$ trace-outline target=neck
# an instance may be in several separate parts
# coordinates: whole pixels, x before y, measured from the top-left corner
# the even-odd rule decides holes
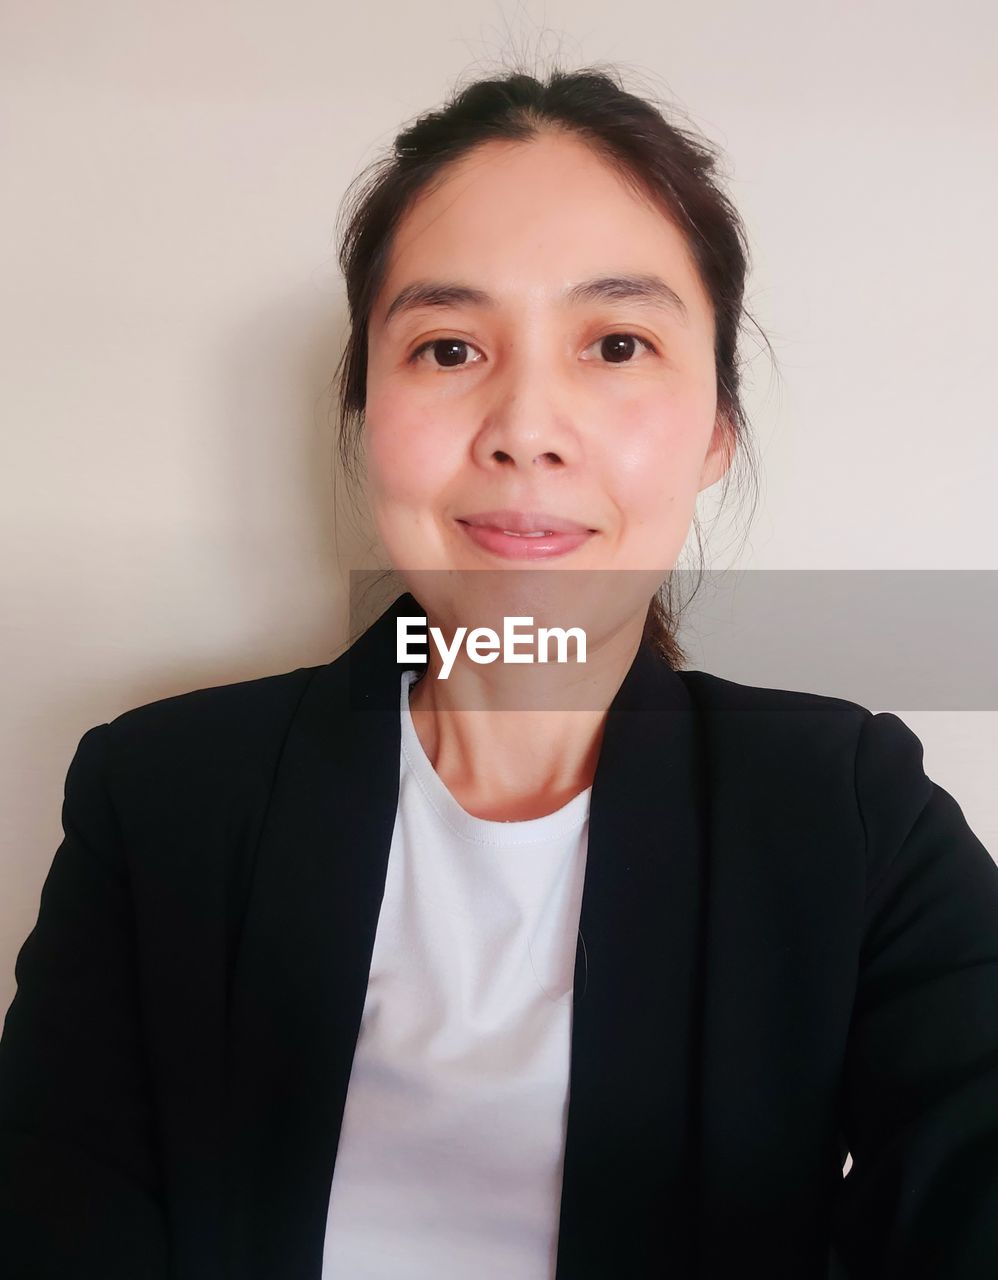
[[[641,626],[633,626],[605,638],[587,653],[586,664],[476,664],[465,656],[454,664],[446,680],[440,679],[441,663],[431,650],[426,671],[410,690],[410,709],[415,731],[434,769],[462,807],[476,816],[501,820],[524,820],[555,811],[593,783],[608,710],[630,667],[641,640]]]

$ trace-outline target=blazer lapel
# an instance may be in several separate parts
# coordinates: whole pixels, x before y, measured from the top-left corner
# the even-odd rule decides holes
[[[642,646],[610,708],[593,787],[574,994],[570,1092],[556,1280],[593,1276],[686,1275],[694,1259],[699,1107],[694,1085],[699,1078],[700,1028],[705,849],[700,798],[703,782],[698,728],[691,699],[679,675]]]
[[[399,669],[386,645],[389,618],[387,613],[340,658],[316,670],[292,722],[274,782],[234,971],[230,1005],[228,1081],[228,1243],[233,1275],[243,1280],[319,1280],[330,1186],[355,1045],[359,1033],[398,800],[400,733],[398,701]]]
[[[319,1280],[329,1196],[350,1072],[361,1021],[398,800],[400,672],[395,656],[395,616],[422,612],[413,595],[404,592],[342,657],[316,670],[291,725],[272,792],[233,974],[227,1061],[228,1239],[234,1274],[245,1280]],[[693,1254],[698,1105],[692,1089],[699,1076],[704,851],[699,799],[703,783],[697,723],[689,693],[679,675],[642,646],[610,707],[592,793],[588,851],[576,962],[567,1135],[556,1280],[668,1270],[678,1275]]]

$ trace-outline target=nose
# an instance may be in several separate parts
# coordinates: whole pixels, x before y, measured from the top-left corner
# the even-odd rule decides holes
[[[501,377],[489,389],[489,398],[481,411],[481,422],[473,443],[475,458],[480,465],[493,469],[498,467],[560,469],[573,465],[578,460],[579,446],[565,391],[559,385],[549,363],[527,356],[511,361]]]

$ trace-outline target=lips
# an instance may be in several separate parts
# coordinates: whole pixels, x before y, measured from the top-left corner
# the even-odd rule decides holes
[[[494,556],[513,561],[534,561],[559,557],[580,547],[598,532],[584,523],[550,513],[502,508],[466,514],[456,518],[456,525],[482,550]]]
[[[527,537],[545,534],[588,534],[596,531],[582,523],[548,513],[532,511],[517,511],[510,509],[496,509],[457,517],[460,522],[473,527],[494,529],[504,533]]]

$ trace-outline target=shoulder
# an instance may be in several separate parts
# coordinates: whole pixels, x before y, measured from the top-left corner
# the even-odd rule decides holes
[[[830,746],[852,752],[858,773],[857,782],[866,783],[885,764],[890,771],[911,775],[922,772],[923,746],[914,731],[894,712],[875,712],[864,705],[847,698],[801,690],[758,686],[731,680],[706,672],[684,669],[678,672],[709,732],[736,736],[754,734],[757,740],[762,731],[785,748],[820,751]]]
[[[676,673],[685,687],[707,735],[720,748],[742,749],[751,741],[756,749],[777,752],[811,752],[848,751],[855,746],[862,727],[875,714],[864,706],[845,698],[802,690],[759,686],[732,680],[699,670],[681,670]]]
[[[830,715],[847,718],[871,714],[868,709],[857,703],[845,698],[802,690],[760,686],[729,679],[702,670],[682,669],[676,673],[696,702],[708,710],[750,712],[765,714],[792,711],[804,714]]]
[[[291,716],[310,681],[323,666],[311,666],[224,684],[200,687],[151,701],[126,709],[109,722],[111,741],[125,750],[152,739],[168,744],[205,735],[216,742],[265,732]]]
[[[683,671],[679,673],[700,715],[708,741],[730,768],[738,762],[752,777],[768,767],[775,781],[781,778],[787,792],[812,788],[854,807],[867,850],[867,868],[870,884],[877,880],[931,803],[956,805],[925,773],[923,744],[914,731],[894,712],[878,712],[850,699],[800,690],[753,686],[699,671]]]
[[[866,747],[897,749],[911,757],[913,752],[921,756],[921,745],[912,730],[893,712],[875,712],[861,703],[842,697],[802,690],[759,686],[731,680],[700,670],[682,670],[677,673],[707,728],[716,732],[746,733],[767,731],[786,745],[800,745],[808,742],[818,748],[824,740],[858,749],[862,739]]]
[[[312,666],[225,684],[196,688],[128,708],[99,728],[104,730],[106,782],[124,812],[151,816],[166,806],[195,810],[228,794],[267,789],[299,704],[320,666]]]

